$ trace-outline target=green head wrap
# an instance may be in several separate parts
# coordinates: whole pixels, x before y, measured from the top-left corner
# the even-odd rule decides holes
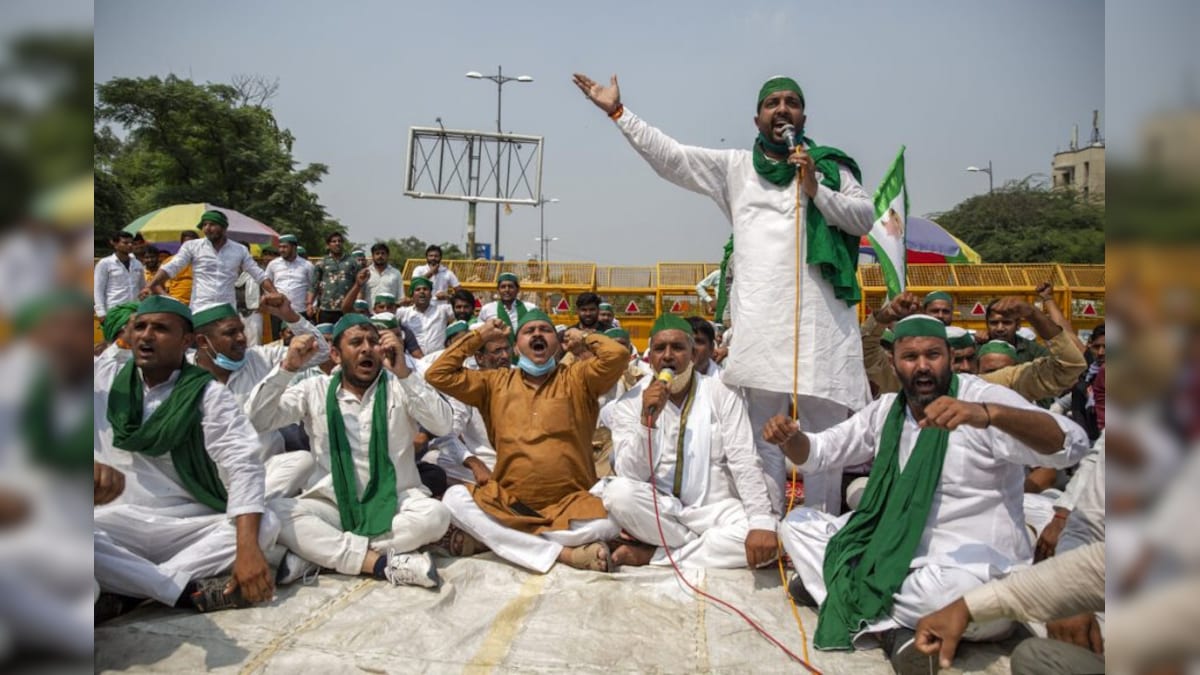
[[[410,282],[410,293],[415,291],[416,288],[423,287],[428,288],[432,290],[433,286],[432,282],[427,278],[420,276],[415,276]]]
[[[306,255],[306,249],[302,246],[297,246],[297,255],[301,257],[305,257]]]
[[[368,310],[371,308],[369,303],[365,300],[359,299],[354,301],[353,308],[357,311]]]
[[[202,214],[197,225],[197,229],[202,229],[203,223],[208,222],[216,223],[227,229],[229,225],[227,216],[223,212],[216,210],[208,210]]]
[[[342,316],[334,326],[332,331],[331,338],[334,342],[348,329],[354,326],[361,325],[373,325],[371,320],[360,314],[347,314]]]
[[[1015,348],[1008,342],[1001,340],[991,340],[980,347],[977,353],[978,359],[988,354],[1003,354],[1015,361],[1017,357]]]
[[[932,302],[940,300],[944,301],[953,306],[954,302],[952,296],[947,292],[938,290],[928,293],[923,300],[923,307],[928,307]]]
[[[325,336],[331,336],[334,328],[334,324],[330,323],[320,323],[315,326],[316,330],[321,334]]]
[[[122,330],[137,310],[138,304],[130,302],[110,307],[101,325],[102,331],[105,341],[110,343],[114,342]]]
[[[382,303],[396,303],[396,296],[390,293],[383,292],[375,295],[373,300],[375,304]],[[364,300],[364,308],[366,308]]]
[[[358,258],[366,258],[366,252],[362,249],[356,249],[352,252],[352,256]]]
[[[509,272],[505,272],[500,274],[497,279],[497,284],[501,283],[505,281],[510,281],[519,286],[519,279],[517,275],[513,273]]]
[[[465,321],[458,320],[447,325],[445,332],[446,338],[448,340],[454,336],[470,329],[468,325]]]
[[[370,322],[374,325],[379,328],[393,329],[397,327],[398,323],[393,313],[389,312],[383,312],[372,315],[370,318]]]
[[[796,81],[791,78],[783,76],[776,76],[767,80],[760,89],[756,104],[756,110],[760,107],[765,99],[772,94],[781,91],[791,91],[797,94],[800,98],[802,106],[804,104],[804,95],[802,90]]]
[[[170,313],[184,318],[191,327],[193,320],[193,315],[188,306],[170,296],[162,295],[151,295],[140,302],[137,308],[136,315],[141,315],[155,313]]]
[[[975,346],[975,341],[972,335],[962,328],[957,326],[948,326],[946,330],[947,332],[947,338],[950,345],[951,349],[958,350],[967,349]]]
[[[90,314],[93,305],[87,296],[79,291],[71,289],[62,289],[39,296],[21,306],[14,316],[14,329],[19,334],[26,333],[42,322],[45,318],[58,311],[71,309]]]
[[[622,328],[612,328],[604,332],[604,335],[613,339],[630,339],[630,333],[626,330]]]
[[[908,337],[934,337],[947,340],[946,326],[939,320],[927,315],[915,314],[901,320],[894,325],[895,342]]]
[[[880,339],[881,344],[886,347],[890,347],[895,341],[895,332],[889,328],[885,329]]]
[[[663,314],[652,324],[650,335],[652,337],[659,332],[665,330],[679,330],[685,333],[689,336],[694,336],[694,332],[690,323],[684,319],[672,314]]]
[[[288,243],[294,245],[298,245],[298,239],[296,235],[290,234],[286,234],[279,237],[279,243]]]
[[[525,314],[519,319],[517,327],[518,332],[525,324],[536,321],[542,321],[554,327],[553,321],[546,313],[539,309],[532,309],[525,312]]]
[[[613,305],[607,302],[603,302],[599,304],[598,309],[601,311],[613,311]]]
[[[193,314],[193,326],[198,329],[203,326],[228,318],[237,317],[237,312],[232,305],[226,303],[204,309]]]

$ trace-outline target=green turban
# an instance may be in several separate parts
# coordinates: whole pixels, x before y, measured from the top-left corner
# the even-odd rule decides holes
[[[497,279],[497,284],[501,283],[505,281],[510,281],[519,286],[519,279],[517,275],[513,273],[509,272],[505,272],[500,274]]]
[[[237,317],[237,313],[235,309],[232,305],[226,303],[207,308],[193,314],[193,326],[198,329],[203,326],[228,318]]]
[[[302,246],[298,246],[297,249],[297,255],[301,257],[305,257],[306,255],[306,249]]]
[[[690,323],[684,319],[672,314],[662,314],[652,325],[650,333],[651,337],[663,330],[679,330],[690,336],[694,336],[694,332]]]
[[[370,310],[370,305],[367,301],[360,299],[354,301],[353,308],[357,311]]]
[[[928,307],[933,301],[944,301],[953,306],[954,302],[952,296],[947,292],[938,290],[928,293],[923,300],[923,307]]]
[[[622,328],[612,328],[603,332],[604,335],[613,339],[630,339],[630,333],[626,330]]]
[[[105,341],[110,343],[114,342],[131,317],[136,313],[138,307],[137,303],[129,302],[110,307],[101,325],[102,331]]]
[[[517,328],[518,332],[522,327],[528,323],[536,321],[541,321],[553,326],[553,322],[549,316],[546,313],[539,309],[532,309],[525,312],[523,316],[521,316],[518,322]]]
[[[140,302],[137,308],[137,315],[157,313],[167,313],[174,314],[183,318],[191,325],[193,321],[193,315],[188,306],[170,296],[162,295],[151,295]]]
[[[446,328],[445,333],[447,341],[454,336],[465,331],[469,330],[468,324],[464,321],[459,320],[449,324]]]
[[[331,336],[333,341],[337,341],[341,334],[351,327],[359,325],[373,325],[371,320],[360,314],[346,314],[340,318],[333,328]]]
[[[782,91],[791,91],[797,94],[800,98],[802,106],[804,103],[804,95],[802,90],[796,81],[791,78],[783,76],[776,76],[767,80],[760,89],[757,100],[756,109],[761,106],[764,100],[769,96],[774,93]]]
[[[977,357],[981,358],[988,354],[1003,354],[1015,361],[1017,357],[1015,348],[1008,342],[1001,340],[991,340],[980,347],[977,353]]]
[[[601,311],[613,311],[613,307],[610,303],[606,302],[599,303],[598,309]]]
[[[963,328],[956,326],[947,326],[947,338],[951,348],[955,350],[967,349],[975,346],[975,342],[974,337]]]
[[[197,225],[197,229],[202,229],[203,224],[206,222],[212,222],[220,225],[225,228],[228,228],[229,224],[227,216],[223,212],[216,210],[207,210],[201,216],[199,222]]]
[[[379,328],[392,329],[397,327],[398,323],[394,314],[390,312],[382,312],[372,315],[370,318],[370,322]]]
[[[366,252],[361,249],[356,249],[352,252],[352,256],[356,258],[366,258]]]
[[[396,303],[396,296],[390,293],[382,292],[375,295],[373,300],[375,304],[382,303]],[[366,308],[365,305],[365,300],[364,303],[364,308]]]
[[[331,336],[334,328],[334,324],[330,323],[320,323],[315,326],[316,330],[321,334],[328,337]]]
[[[946,326],[939,320],[927,315],[915,314],[898,321],[894,327],[895,341],[910,337],[934,337],[947,340]]]
[[[28,332],[42,322],[45,318],[58,311],[71,309],[90,314],[93,308],[92,303],[88,296],[79,291],[72,289],[62,289],[41,295],[23,304],[15,314],[14,321],[14,328],[16,333],[21,334]]]
[[[298,245],[298,239],[296,235],[290,234],[286,234],[279,237],[279,243],[288,243],[294,245]]]
[[[423,287],[428,288],[432,290],[433,286],[432,282],[427,278],[420,276],[415,276],[410,282],[410,293],[415,291],[416,288]]]

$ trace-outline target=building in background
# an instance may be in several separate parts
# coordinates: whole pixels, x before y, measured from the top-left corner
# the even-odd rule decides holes
[[[1085,147],[1079,147],[1078,126],[1074,127],[1070,146],[1068,150],[1055,153],[1052,162],[1052,184],[1055,189],[1074,190],[1087,200],[1104,204],[1105,182],[1105,144],[1099,129],[1099,110],[1093,110],[1091,138]]]

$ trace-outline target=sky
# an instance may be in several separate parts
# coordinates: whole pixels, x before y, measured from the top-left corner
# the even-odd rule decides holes
[[[793,76],[806,91],[807,134],[817,142],[839,147],[857,160],[871,193],[903,144],[912,213],[937,213],[989,188],[987,176],[964,168],[992,162],[997,184],[1049,172],[1052,155],[1068,146],[1073,124],[1087,140],[1093,109],[1099,109],[1105,134],[1105,5],[1095,0],[935,1],[787,2],[780,0],[657,2],[622,8],[606,3],[496,2],[374,2],[98,0],[95,5],[95,80],[174,74],[201,82],[226,82],[239,73],[279,78],[280,90],[270,104],[280,125],[296,134],[295,159],[328,164],[331,173],[314,189],[330,214],[346,225],[354,241],[414,235],[429,242],[466,242],[466,204],[403,196],[407,132],[411,126],[433,126],[438,116],[451,129],[495,129],[496,85],[464,77],[467,71],[533,76],[534,81],[503,86],[504,131],[544,136],[543,196],[561,200],[543,207],[550,259],[633,265],[718,259],[730,225],[711,201],[658,178],[609,121],[570,81],[573,71],[601,80],[616,72],[627,107],[684,144],[749,149],[754,137],[754,101],[761,82],[778,73]],[[510,260],[536,255],[540,223],[537,207],[515,206],[511,215],[501,214],[500,253]],[[478,241],[492,241],[494,206],[478,206]]]

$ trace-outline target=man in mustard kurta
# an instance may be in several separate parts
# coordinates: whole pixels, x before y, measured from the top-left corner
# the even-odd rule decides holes
[[[496,317],[448,349],[424,374],[428,383],[440,391],[479,409],[497,458],[491,481],[470,488],[462,485],[450,488],[443,497],[456,527],[503,558],[528,569],[544,573],[557,561],[582,569],[609,571],[609,551],[606,542],[618,536],[619,528],[609,520],[600,498],[590,492],[597,481],[590,442],[599,412],[598,398],[613,386],[627,365],[628,353],[621,345],[599,333],[584,337],[595,358],[569,365],[557,365],[558,338],[550,318],[539,310],[529,310],[518,319],[515,349],[520,358],[516,368],[486,371],[463,369],[463,362],[489,340],[508,335],[511,329]],[[471,553],[472,545],[463,546],[451,539],[451,554]]]

